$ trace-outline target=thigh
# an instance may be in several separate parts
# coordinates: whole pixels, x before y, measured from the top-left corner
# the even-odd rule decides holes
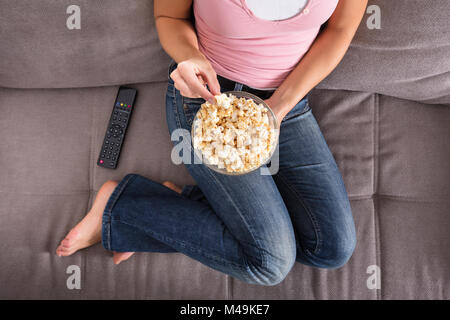
[[[175,146],[185,141],[182,152],[189,155],[190,163],[186,163],[187,157],[183,154],[184,164],[214,211],[221,219],[230,232],[245,248],[256,247],[265,251],[269,259],[278,259],[295,255],[295,237],[287,209],[272,177],[260,175],[258,171],[238,176],[231,176],[220,174],[197,162],[190,141],[190,132],[193,119],[204,100],[183,97],[173,85],[173,81],[169,80],[166,101],[167,120],[170,134],[176,137]]]
[[[293,110],[281,123],[279,143],[279,171],[274,175],[274,179],[288,209],[296,235],[298,248],[303,255],[316,255],[325,251],[324,247],[354,238],[354,228],[350,205],[344,183],[333,156],[324,138],[306,97]]]

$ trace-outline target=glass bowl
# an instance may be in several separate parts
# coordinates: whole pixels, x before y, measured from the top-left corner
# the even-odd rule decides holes
[[[192,123],[191,134],[191,144],[195,154],[199,159],[202,159],[202,163],[212,170],[219,173],[227,175],[240,175],[248,173],[258,169],[263,165],[269,162],[277,146],[279,137],[279,126],[278,122],[274,113],[268,105],[260,98],[250,93],[243,91],[228,91],[223,93],[229,96],[231,94],[238,98],[242,98],[251,99],[257,104],[261,104],[269,110],[268,114],[269,122],[270,126],[274,129],[275,139],[273,139],[273,143],[269,154],[267,158],[262,161],[260,166],[256,166],[249,169],[245,171],[235,172],[230,172],[225,169],[227,168],[219,168],[217,165],[209,164],[205,156],[203,159],[201,150],[198,149],[193,146],[194,134],[198,126],[196,125],[200,109],[196,114]]]

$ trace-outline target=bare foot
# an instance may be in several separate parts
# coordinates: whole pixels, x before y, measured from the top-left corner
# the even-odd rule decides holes
[[[119,264],[119,263],[128,259],[135,253],[133,252],[113,252],[113,260],[115,264]],[[179,193],[181,193],[182,189],[180,187],[169,181],[164,181],[166,182],[161,183],[165,186]]]
[[[69,256],[79,250],[90,246],[101,241],[102,216],[108,200],[118,183],[117,181],[109,180],[104,183],[98,192],[91,209],[83,219],[83,220],[76,225],[66,236],[61,242],[56,250],[56,254],[59,256]]]

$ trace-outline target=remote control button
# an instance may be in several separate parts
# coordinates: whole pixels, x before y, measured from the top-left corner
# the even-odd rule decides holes
[[[109,144],[109,140],[107,140],[106,139],[105,144]]]
[[[102,160],[99,161],[101,165],[102,164],[105,162]]]
[[[115,161],[116,159],[116,157],[112,157],[112,160]]]
[[[114,166],[114,162],[110,162],[110,166]]]
[[[105,157],[108,159],[110,159],[110,156],[108,155]]]

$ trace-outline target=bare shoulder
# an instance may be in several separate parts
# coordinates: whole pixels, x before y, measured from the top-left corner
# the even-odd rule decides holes
[[[166,17],[182,19],[187,19],[190,17],[193,0],[154,0],[154,14],[155,18],[162,17]]]

